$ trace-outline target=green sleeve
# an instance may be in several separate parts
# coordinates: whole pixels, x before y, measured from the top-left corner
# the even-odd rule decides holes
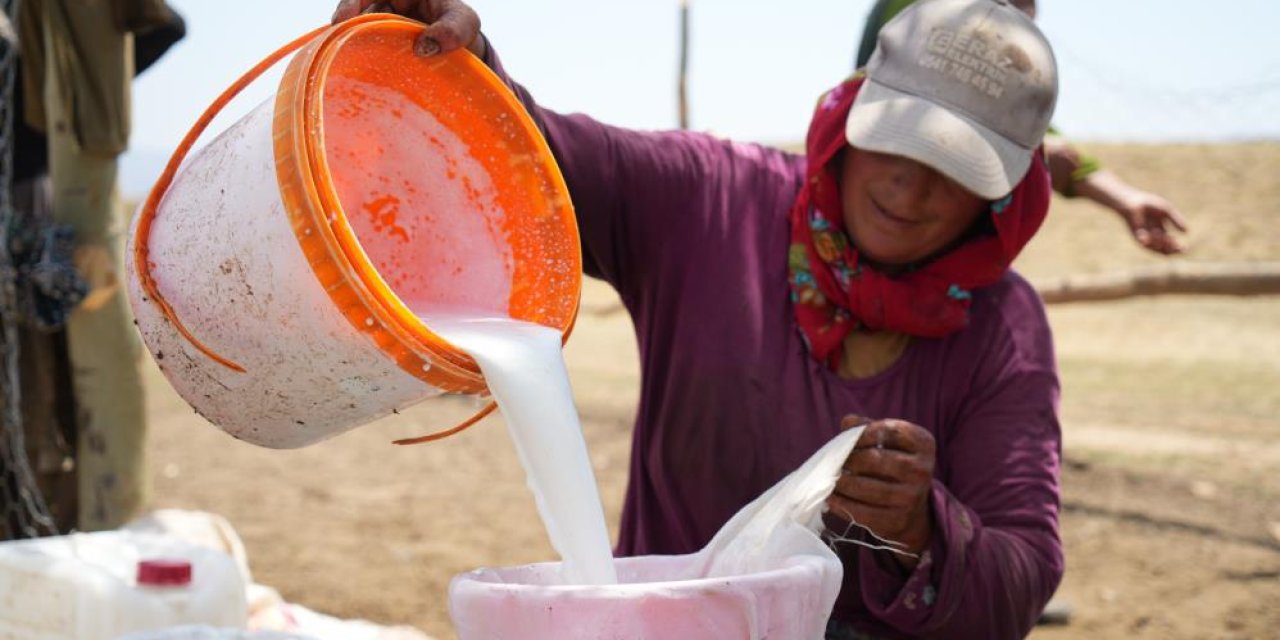
[[[881,28],[908,6],[916,0],[877,0],[868,14],[856,61],[856,68],[862,68],[867,64],[876,46],[878,34]]]
[[[1074,192],[1074,185],[1086,179],[1091,175],[1099,171],[1102,167],[1100,162],[1096,157],[1080,152],[1079,155],[1079,166],[1072,172],[1070,184],[1062,195],[1069,198],[1077,196]],[[1062,137],[1061,132],[1056,127],[1051,125],[1047,132],[1048,136]]]

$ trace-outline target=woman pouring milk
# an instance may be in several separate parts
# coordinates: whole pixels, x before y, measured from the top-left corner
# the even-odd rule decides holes
[[[607,281],[618,291],[635,324],[642,362],[642,388],[617,554],[682,554],[699,550],[735,512],[795,468],[846,426],[868,425],[830,499],[827,525],[845,568],[844,584],[830,623],[828,638],[1012,638],[1026,635],[1063,575],[1063,552],[1058,530],[1060,438],[1057,410],[1059,387],[1050,331],[1039,296],[1009,265],[1043,222],[1051,188],[1040,148],[1056,100],[1057,72],[1048,43],[1028,18],[1004,0],[924,0],[885,27],[867,73],[844,81],[820,97],[802,155],[685,132],[637,132],[547,110],[505,75],[494,47],[481,35],[476,12],[458,0],[405,0],[390,3],[396,12],[431,23],[416,45],[423,56],[467,46],[510,85],[541,128],[563,172],[575,205],[587,274]],[[838,542],[863,530],[905,546],[903,554]],[[348,19],[377,4],[369,0],[344,0],[334,20]]]

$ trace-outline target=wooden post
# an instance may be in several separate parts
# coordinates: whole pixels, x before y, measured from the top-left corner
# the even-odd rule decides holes
[[[679,128],[685,130],[689,128],[687,77],[689,52],[689,0],[680,0],[680,43],[678,81],[678,108]]]

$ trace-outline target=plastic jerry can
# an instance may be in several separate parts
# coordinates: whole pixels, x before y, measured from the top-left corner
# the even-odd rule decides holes
[[[200,624],[243,628],[248,620],[244,578],[231,556],[168,536],[121,531],[108,531],[0,543],[0,638],[28,640],[110,640],[127,633],[188,624]]]

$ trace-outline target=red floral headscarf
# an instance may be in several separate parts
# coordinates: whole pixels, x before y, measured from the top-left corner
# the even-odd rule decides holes
[[[941,337],[966,327],[973,289],[997,282],[1046,217],[1051,194],[1049,174],[1039,150],[1026,175],[1011,194],[990,204],[990,216],[995,235],[975,235],[941,256],[908,273],[891,277],[863,263],[844,226],[836,159],[846,146],[845,121],[864,79],[857,77],[846,81],[824,96],[812,121],[806,142],[808,168],[805,182],[790,212],[792,231],[789,259],[789,283],[797,320],[814,357],[834,369],[841,359],[844,338],[854,329],[891,330],[922,337]]]

